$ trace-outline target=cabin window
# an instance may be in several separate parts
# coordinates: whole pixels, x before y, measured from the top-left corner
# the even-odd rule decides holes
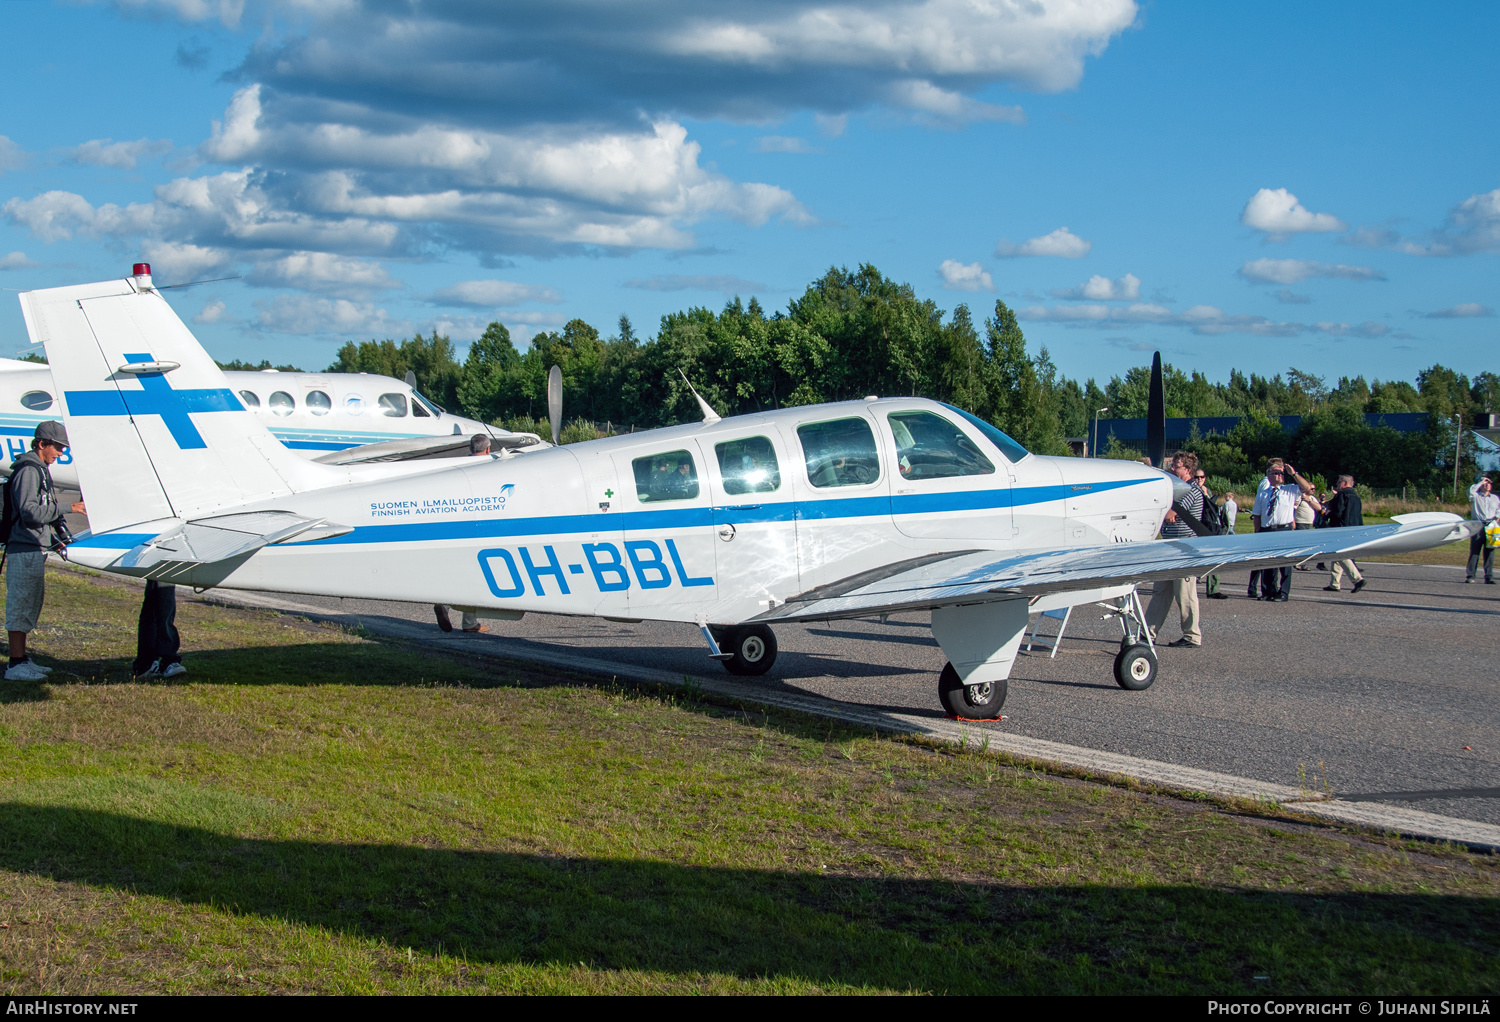
[[[699,483],[695,464],[690,453],[684,449],[635,459],[632,463],[639,501],[653,503],[697,498],[699,492]]]
[[[887,417],[896,444],[897,469],[903,479],[914,480],[993,474],[995,469],[991,461],[982,454],[975,443],[949,420],[927,411],[901,411],[890,413]]]
[[[310,390],[305,395],[305,403],[311,414],[321,416],[326,415],[331,411],[332,403],[328,394],[320,390]]]
[[[258,409],[261,404],[259,397],[253,392],[247,390],[238,391],[240,398],[247,409]]]
[[[344,407],[347,414],[356,416],[362,414],[365,408],[365,404],[362,395],[352,393],[344,395]]]
[[[755,436],[728,441],[716,445],[715,449],[725,492],[730,495],[773,492],[780,488],[779,466],[774,448],[769,439],[763,436]]]
[[[874,435],[868,421],[861,416],[798,426],[797,432],[803,448],[809,482],[815,487],[826,488],[871,484],[879,480],[880,470]]]
[[[24,393],[20,399],[21,404],[27,409],[35,411],[42,411],[51,407],[53,403],[53,396],[45,391],[38,390]]]
[[[407,400],[403,394],[395,393],[386,393],[379,397],[378,402],[383,414],[389,417],[403,417],[407,415]]]
[[[283,391],[276,391],[271,394],[268,400],[268,405],[273,415],[280,416],[288,416],[295,410],[295,401],[290,393]]]
[[[1019,462],[1030,454],[1023,446],[997,427],[970,413],[950,405],[945,405],[976,427],[987,439],[995,445],[1004,457],[1013,463]]]

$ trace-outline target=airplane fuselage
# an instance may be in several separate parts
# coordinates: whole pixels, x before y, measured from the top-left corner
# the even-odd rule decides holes
[[[811,589],[938,552],[1098,546],[1152,540],[1171,501],[1171,484],[1163,474],[1137,463],[1021,455],[1012,461],[978,424],[936,401],[900,398],[807,406],[621,436],[513,457],[463,460],[429,472],[289,495],[260,505],[353,528],[342,536],[266,548],[222,578],[184,576],[179,581],[235,588],[444,603],[498,611],[539,611],[633,619],[738,623]],[[104,566],[141,539],[129,534],[87,537],[70,549],[73,559]]]

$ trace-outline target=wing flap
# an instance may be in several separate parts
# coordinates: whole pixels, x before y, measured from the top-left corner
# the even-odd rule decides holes
[[[1252,535],[1203,537],[1097,547],[998,554],[994,551],[958,554],[851,588],[835,582],[791,599],[757,616],[757,620],[821,620],[1030,597],[1205,574],[1227,567],[1258,569],[1294,564],[1314,558],[1327,559],[1418,550],[1469,537],[1479,524],[1449,515],[1445,520],[1340,529],[1266,532]]]

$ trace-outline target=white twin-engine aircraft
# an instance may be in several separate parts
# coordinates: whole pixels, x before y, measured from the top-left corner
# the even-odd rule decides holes
[[[195,586],[441,603],[508,620],[528,611],[696,623],[712,655],[734,674],[764,674],[776,656],[774,624],[930,610],[933,634],[949,660],[938,681],[942,703],[955,716],[997,716],[1029,612],[1114,599],[1126,627],[1115,675],[1122,686],[1139,690],[1155,679],[1156,660],[1133,584],[1220,570],[1426,547],[1468,536],[1473,525],[1451,515],[1421,516],[1397,525],[1152,542],[1180,482],[1140,463],[1033,456],[996,428],[956,408],[920,398],[871,398],[720,419],[706,405],[703,422],[495,458],[328,466],[303,460],[272,437],[160,295],[136,277],[21,294],[28,330],[47,350],[71,440],[90,453],[77,464],[92,528],[68,549],[71,560],[108,571]]]

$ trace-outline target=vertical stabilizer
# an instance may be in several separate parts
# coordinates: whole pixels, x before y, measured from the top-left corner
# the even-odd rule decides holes
[[[33,342],[44,343],[71,442],[79,453],[77,470],[95,533],[168,517],[191,519],[228,507],[326,485],[327,468],[304,461],[282,446],[240,402],[224,375],[167,303],[150,285],[148,276],[23,293],[19,298]]]

